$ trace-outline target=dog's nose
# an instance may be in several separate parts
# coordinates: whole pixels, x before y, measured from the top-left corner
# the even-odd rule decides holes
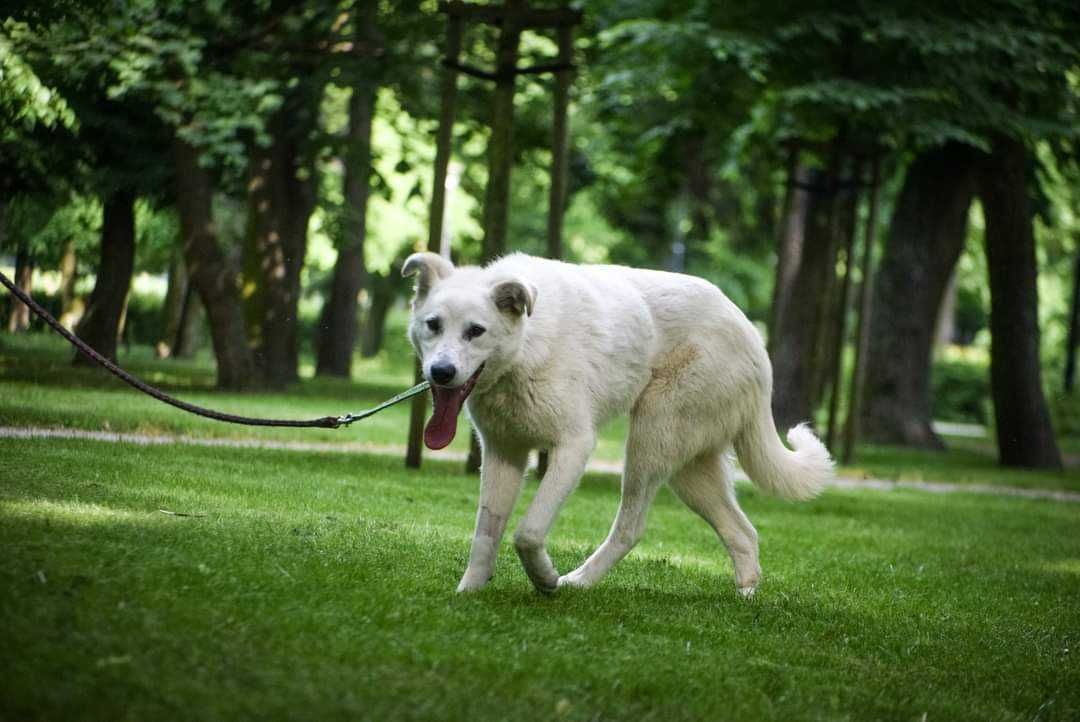
[[[443,362],[432,365],[430,372],[432,381],[438,384],[446,384],[453,380],[456,375],[456,369],[452,364]]]

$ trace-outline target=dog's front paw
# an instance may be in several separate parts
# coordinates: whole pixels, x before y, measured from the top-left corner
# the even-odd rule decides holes
[[[756,591],[756,585],[749,585],[745,586],[741,586],[736,588],[740,596],[745,599],[752,599]]]
[[[467,570],[460,581],[456,591],[459,593],[475,592],[483,588],[489,582],[491,577],[485,574],[474,573],[470,570]]]

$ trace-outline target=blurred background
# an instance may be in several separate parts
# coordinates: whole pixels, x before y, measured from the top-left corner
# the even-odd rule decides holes
[[[413,362],[404,334],[410,285],[397,272],[406,254],[431,247],[464,265],[516,250],[576,262],[624,264],[690,273],[715,282],[762,330],[773,358],[777,425],[811,419],[848,463],[863,444],[976,453],[1009,466],[1060,470],[1080,454],[1080,398],[1074,390],[1080,261],[1077,93],[1080,82],[1080,7],[1071,2],[755,2],[606,0],[477,6],[409,0],[19,2],[6,2],[0,33],[0,268],[97,349],[166,387],[213,403],[213,392],[259,392],[281,411],[375,398],[411,383]],[[63,393],[46,399],[35,389],[62,376],[85,388],[111,384],[100,374],[69,368],[72,352],[6,294],[1,300],[0,367],[7,424],[55,424],[40,404],[65,412]],[[134,430],[170,429],[121,415]],[[90,426],[107,411],[80,404]],[[403,422],[384,439],[406,443]],[[254,408],[238,393],[231,408]]]

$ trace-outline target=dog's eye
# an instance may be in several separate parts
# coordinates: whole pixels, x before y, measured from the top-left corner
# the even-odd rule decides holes
[[[441,330],[441,323],[440,319],[436,317],[433,317],[426,320],[426,324],[428,329],[432,332],[438,334]]]
[[[466,328],[464,336],[466,340],[472,340],[482,335],[486,332],[485,328],[477,324],[472,324]]]

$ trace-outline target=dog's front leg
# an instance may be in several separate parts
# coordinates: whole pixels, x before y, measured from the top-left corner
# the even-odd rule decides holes
[[[491,443],[484,443],[479,506],[468,566],[457,588],[458,592],[474,591],[483,587],[493,577],[499,547],[508,519],[521,488],[524,471],[527,462],[528,450],[516,450],[498,449]]]
[[[541,592],[550,593],[555,591],[559,576],[545,548],[545,540],[565,500],[576,487],[595,444],[595,435],[590,432],[573,437],[553,448],[550,453],[548,469],[514,537],[515,546],[524,568],[533,585]]]

